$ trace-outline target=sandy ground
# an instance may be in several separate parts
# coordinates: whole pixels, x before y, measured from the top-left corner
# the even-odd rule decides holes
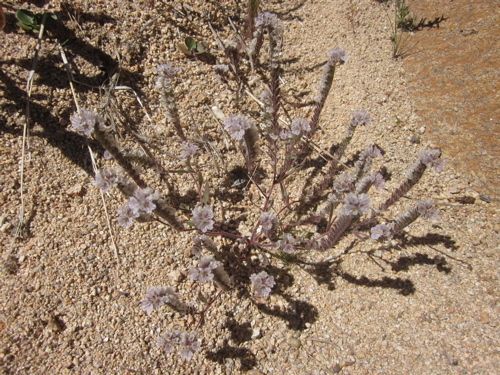
[[[88,145],[95,151],[98,163],[106,164],[100,149],[69,129],[69,121],[76,108],[55,38],[47,38],[42,42],[32,93],[29,148],[24,167],[25,230],[20,238],[14,236],[19,217],[22,134],[26,118],[26,84],[37,40],[15,27],[12,2],[4,2],[8,25],[0,35],[4,53],[1,66],[0,159],[0,235],[2,258],[0,314],[0,369],[6,374],[334,374],[494,374],[499,369],[498,300],[498,202],[486,203],[461,174],[450,168],[439,174],[429,172],[404,202],[433,197],[441,211],[439,222],[415,222],[399,240],[387,245],[349,235],[327,254],[302,251],[301,258],[318,264],[313,267],[274,261],[264,269],[278,280],[276,288],[264,305],[256,305],[248,279],[240,281],[236,288],[217,299],[206,315],[206,323],[197,331],[203,347],[188,363],[175,354],[165,355],[156,345],[156,337],[170,329],[191,330],[198,322],[161,308],[148,316],[139,305],[148,287],[156,285],[172,286],[184,301],[195,301],[198,292],[215,297],[215,286],[194,284],[185,273],[194,260],[185,254],[191,244],[188,234],[179,234],[153,221],[126,230],[116,225],[115,212],[124,199],[115,191],[104,198],[113,230],[114,247],[100,191],[92,185],[93,175]],[[99,106],[99,85],[103,78],[98,65],[109,71],[117,51],[122,65],[119,84],[134,88],[152,115],[152,126],[130,93],[116,92],[116,102],[125,109],[115,115],[122,120],[125,112],[157,153],[179,152],[180,146],[165,121],[154,86],[157,65],[171,60],[181,68],[179,88],[180,114],[187,128],[195,126],[219,147],[222,141],[219,127],[209,108],[217,105],[225,114],[257,112],[257,103],[244,95],[239,99],[232,81],[228,86],[218,81],[209,62],[186,58],[174,45],[188,35],[205,40],[218,59],[221,55],[206,19],[226,39],[232,32],[226,17],[231,16],[238,27],[241,11],[230,0],[219,6],[209,0],[202,6],[191,0],[183,9],[180,1],[129,2],[119,1],[77,0],[71,4],[52,0],[47,8],[57,13],[64,27],[59,32],[76,81],[75,90],[80,106]],[[343,129],[355,109],[369,110],[373,123],[359,130],[348,149],[348,158],[374,142],[385,152],[384,163],[392,177],[378,199],[384,199],[403,178],[407,166],[415,161],[418,150],[433,147],[415,113],[400,60],[392,59],[390,1],[271,1],[263,7],[280,15],[285,27],[282,92],[292,104],[313,101],[327,50],[339,46],[349,51],[349,62],[338,69],[315,142],[326,149],[342,139]],[[221,221],[248,209],[257,193],[250,191],[239,196],[224,181],[225,170],[242,162],[228,150],[219,166],[222,178],[208,157],[200,161],[213,181],[212,194]],[[291,116],[311,116],[311,107],[288,106]],[[261,83],[257,78],[252,87],[258,96]]]

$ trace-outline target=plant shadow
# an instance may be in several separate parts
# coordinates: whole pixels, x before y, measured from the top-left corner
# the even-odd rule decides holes
[[[339,277],[352,284],[367,287],[376,287],[387,288],[397,290],[399,294],[406,296],[414,294],[416,290],[414,282],[410,278],[393,277],[385,276],[379,279],[369,278],[363,275],[359,276],[345,271],[341,268],[342,261],[341,257],[350,252],[355,242],[353,241],[336,260],[312,263],[302,263],[302,268],[307,272],[312,275],[319,285],[326,285],[328,290],[334,290],[335,286],[334,279]],[[410,256],[402,255],[395,261],[390,261],[374,256],[375,250],[371,250],[365,255],[369,256],[384,272],[385,268],[379,262],[387,264],[393,272],[408,272],[411,267],[419,265],[435,266],[437,271],[449,274],[452,270],[451,264],[449,265],[445,254],[432,257],[424,253],[416,253]],[[401,250],[406,248],[424,244],[431,247],[435,251],[441,252],[430,245],[440,244],[448,249],[455,250],[458,248],[455,241],[451,237],[432,233],[430,233],[422,237],[410,237],[406,234],[395,238],[400,242],[397,245],[389,247],[382,247],[377,250],[390,251],[396,249]],[[466,263],[458,259],[451,258],[457,261]]]
[[[290,295],[283,294],[282,297],[287,301],[287,307],[275,306],[271,307],[267,305],[258,303],[256,305],[259,311],[265,314],[277,317],[287,322],[287,327],[292,330],[301,331],[309,327],[306,323],[312,324],[317,321],[319,314],[318,309],[313,305],[305,301],[294,299]]]
[[[205,358],[211,361],[221,364],[221,365],[226,364],[226,359],[239,359],[240,363],[240,371],[246,371],[250,370],[256,366],[257,362],[256,357],[249,349],[240,347],[229,346],[226,344],[219,349],[215,351],[207,351],[205,354]]]

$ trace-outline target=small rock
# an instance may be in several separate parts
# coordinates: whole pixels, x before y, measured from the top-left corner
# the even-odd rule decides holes
[[[449,192],[451,194],[456,194],[461,193],[459,192],[463,189],[459,186],[455,185],[455,186],[450,187]]]
[[[19,261],[17,257],[13,255],[9,255],[4,261],[3,263],[3,267],[6,273],[11,275],[15,275],[18,271],[19,267]]]
[[[300,348],[301,344],[301,341],[297,338],[293,337],[288,340],[288,344],[292,347],[297,349]]]
[[[0,232],[6,233],[6,232],[10,230],[13,226],[10,222],[8,222],[4,223],[4,224],[0,226]]]
[[[252,331],[251,339],[254,340],[258,339],[262,337],[262,333],[260,328],[254,328]]]
[[[169,275],[173,282],[178,283],[180,283],[184,277],[184,275],[178,270],[173,270]]]
[[[46,328],[51,331],[54,332],[59,332],[63,331],[66,327],[66,326],[63,320],[58,316],[51,316],[48,321],[47,324]]]
[[[223,121],[226,117],[225,115],[219,107],[213,105],[212,110],[214,114],[219,120]]]
[[[184,250],[184,257],[189,258],[195,255],[194,249],[195,250],[197,250],[193,247],[186,247]]]
[[[74,197],[78,196],[82,197],[85,193],[85,189],[83,185],[84,184],[75,184],[67,190],[66,189],[66,194],[70,196],[70,197]]]
[[[420,144],[421,140],[421,136],[417,134],[413,134],[410,138],[411,139],[409,139],[411,143],[416,144]]]
[[[480,200],[481,200],[487,203],[491,203],[491,197],[487,196],[489,195],[484,194],[480,194],[479,196]]]

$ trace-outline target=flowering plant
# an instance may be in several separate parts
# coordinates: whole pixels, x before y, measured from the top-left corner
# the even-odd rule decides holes
[[[200,295],[205,304],[201,312],[182,301],[171,287],[153,287],[148,290],[142,302],[142,308],[148,315],[165,305],[182,315],[199,316],[197,327],[204,322],[204,315],[214,299],[235,287],[236,274],[253,285],[254,295],[260,299],[268,298],[277,282],[266,266],[270,257],[299,260],[301,255],[308,251],[324,252],[335,247],[343,236],[354,233],[362,240],[388,241],[418,218],[437,219],[437,212],[431,200],[419,201],[416,206],[411,205],[390,220],[386,219],[387,211],[416,185],[428,167],[440,172],[444,166],[439,150],[422,151],[402,182],[381,205],[374,205],[373,190],[385,189],[385,178],[382,170],[372,171],[374,159],[384,157],[379,148],[373,144],[361,151],[352,168],[348,168],[341,161],[357,129],[371,124],[372,120],[365,110],[354,111],[345,135],[332,154],[320,150],[321,156],[328,162],[322,176],[307,181],[300,196],[292,194],[288,187],[289,179],[303,169],[313,150],[312,142],[320,126],[320,116],[333,83],[336,69],[348,62],[348,53],[338,47],[328,52],[312,115],[310,119],[298,117],[284,124],[278,116],[282,107],[280,86],[282,25],[275,15],[264,13],[256,17],[254,37],[244,51],[231,44],[227,51],[233,62],[232,68],[235,73],[242,72],[236,65],[238,54],[246,53],[250,62],[255,68],[266,34],[268,41],[268,86],[262,93],[263,106],[260,119],[251,119],[248,115],[232,114],[224,120],[223,127],[241,153],[246,170],[241,186],[255,186],[261,199],[249,231],[241,231],[236,228],[225,229],[227,222],[221,216],[216,199],[211,199],[210,184],[205,181],[202,169],[197,166],[197,159],[203,150],[203,145],[197,142],[190,129],[182,125],[176,100],[176,79],[179,69],[168,63],[159,66],[156,88],[160,93],[161,101],[166,110],[166,117],[175,131],[180,148],[178,160],[184,174],[192,177],[197,197],[190,208],[190,221],[183,219],[181,207],[175,206],[161,190],[151,188],[141,173],[141,168],[160,164],[150,160],[143,162],[121,146],[102,115],[84,108],[74,115],[71,122],[74,130],[98,140],[114,159],[119,168],[97,170],[94,184],[105,192],[116,186],[129,201],[118,209],[118,224],[128,228],[135,221],[143,222],[155,219],[177,231],[190,231],[193,235],[192,255],[197,258],[197,264],[188,268],[190,280],[200,283],[213,281],[221,291],[210,302]],[[201,345],[194,331],[188,332],[173,331],[166,333],[158,339],[158,345],[168,353],[178,348],[180,356],[189,361]],[[228,249],[212,239],[222,237],[231,242],[230,250],[241,263],[231,268],[222,253]],[[261,262],[258,266],[250,261],[255,254],[260,255]],[[217,71],[228,71],[229,67],[223,69],[219,64]]]

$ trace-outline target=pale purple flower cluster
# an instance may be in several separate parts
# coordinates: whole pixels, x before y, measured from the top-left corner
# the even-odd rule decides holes
[[[156,207],[154,201],[156,197],[151,188],[147,188],[143,189],[137,189],[134,194],[130,199],[128,204],[133,211],[142,214],[142,213],[149,214],[153,212]]]
[[[171,332],[167,332],[162,336],[160,336],[157,340],[157,346],[164,350],[165,353],[170,353],[174,351],[175,346],[176,346],[180,343],[180,339],[181,333],[180,331],[175,330]]]
[[[201,346],[200,341],[197,339],[196,332],[182,332],[175,330],[171,332],[167,332],[162,336],[157,339],[157,343],[158,347],[162,348],[166,353],[170,353],[174,351],[176,347],[180,347],[179,354],[182,358],[188,361],[191,360],[195,352],[199,350]]]
[[[293,139],[294,137],[294,135],[288,130],[284,129],[280,132],[279,136],[281,139],[287,141],[285,140]]]
[[[201,252],[201,248],[204,247],[214,252],[218,250],[216,243],[210,238],[206,235],[202,235],[198,236],[195,236],[193,240],[194,244],[194,246],[200,250]],[[198,256],[200,255],[199,253]]]
[[[363,193],[367,192],[370,188],[372,186],[376,186],[374,187],[378,190],[382,190],[385,186],[385,181],[383,177],[380,173],[373,173],[369,175],[362,178],[356,184],[356,188],[354,192],[357,194]]]
[[[196,351],[200,349],[201,345],[199,340],[197,340],[196,334],[194,331],[190,333],[184,332],[181,335],[180,342],[179,344],[181,348],[179,354],[182,358],[189,361],[193,356]]]
[[[293,120],[292,119],[291,128],[291,133],[296,136],[300,136],[310,131],[311,130],[310,125],[308,120],[304,118],[297,118]]]
[[[281,21],[275,14],[268,12],[263,12],[265,13],[260,13],[255,19],[255,26],[258,27],[264,26],[265,27],[270,27],[273,29],[279,29],[281,26]]]
[[[71,119],[71,122],[73,129],[87,136],[90,136],[94,130],[96,126],[100,126],[98,125],[104,122],[103,118],[94,111],[84,109],[80,109],[80,111],[74,114]]]
[[[308,120],[304,118],[297,118],[292,121],[290,130],[284,129],[280,132],[280,137],[282,140],[295,139],[305,134],[311,130],[311,128]]]
[[[384,223],[376,225],[376,226],[371,228],[371,238],[377,240],[384,237],[387,238],[391,238],[393,234],[394,224],[392,223],[390,224]]]
[[[112,186],[116,185],[118,177],[116,170],[112,169],[104,169],[96,171],[95,178],[93,185],[98,187],[105,193],[109,191]]]
[[[261,224],[263,231],[266,232],[270,231],[277,222],[277,218],[276,214],[269,212],[263,212],[260,216],[259,220]]]
[[[157,70],[159,74],[169,78],[173,78],[179,73],[181,69],[179,67],[175,67],[172,63],[168,62],[167,63],[159,65],[157,68]]]
[[[441,152],[439,149],[435,149],[431,150],[423,150],[418,153],[419,160],[429,168],[434,168],[435,172],[440,172],[444,170],[445,165],[445,161],[440,158]]]
[[[354,175],[348,173],[344,173],[338,177],[335,181],[334,184],[334,191],[340,194],[350,192],[354,190],[354,185],[356,178]]]
[[[117,220],[121,226],[128,227],[132,225],[132,219],[138,217],[143,214],[149,214],[153,212],[156,208],[155,199],[157,201],[159,193],[153,192],[151,188],[146,188],[144,189],[137,189],[126,204],[119,208],[118,211],[119,216]]]
[[[252,122],[248,117],[241,115],[232,115],[225,119],[224,124],[224,128],[230,135],[233,138],[240,140],[242,139],[247,129],[251,128]]]
[[[219,261],[215,261],[212,256],[203,256],[198,263],[198,267],[191,266],[189,269],[189,275],[192,280],[200,282],[204,282],[212,280],[214,277],[213,270],[214,270],[222,265]]]
[[[191,157],[195,155],[195,154],[199,149],[199,147],[193,144],[187,142],[183,142],[182,147],[181,156],[183,160],[186,160]]]
[[[285,253],[290,254],[294,253],[295,249],[295,240],[291,233],[286,233],[283,235],[283,239],[278,241],[277,244],[278,248],[279,248]]]
[[[350,215],[354,216],[361,215],[364,213],[368,212],[371,206],[371,201],[369,195],[365,194],[358,194],[350,193],[345,197],[344,202],[343,211],[346,215]]]
[[[158,308],[167,303],[178,299],[173,289],[168,287],[152,287],[147,290],[144,300],[142,300],[141,305],[144,311],[149,315],[151,314],[153,310]]]
[[[140,214],[134,212],[130,207],[127,202],[127,204],[126,204],[122,206],[117,210],[118,216],[117,220],[118,224],[126,228],[130,227],[133,223],[133,219],[138,217],[139,215]]]
[[[258,297],[268,297],[272,288],[275,284],[274,278],[268,274],[264,271],[257,274],[253,274],[250,276],[250,280],[254,287]]]
[[[378,191],[383,190],[385,187],[385,180],[382,174],[380,173],[376,173],[371,176],[373,184]]]
[[[329,59],[332,64],[343,64],[347,62],[348,60],[348,56],[346,51],[340,48],[336,48],[331,50],[328,52],[328,57]]]
[[[362,110],[359,110],[355,111],[352,117],[350,122],[352,126],[357,126],[368,125],[371,123],[371,119],[369,115],[366,111]]]
[[[428,199],[429,200],[421,201],[417,202],[417,210],[418,212],[421,216],[420,217],[425,220],[437,220],[439,215],[439,210],[435,208],[434,209],[434,204],[432,200]]]
[[[203,232],[206,232],[213,229],[214,222],[213,217],[214,216],[212,208],[206,205],[204,206],[199,206],[192,210],[192,219],[197,229]]]
[[[381,151],[377,146],[373,145],[372,146],[368,146],[363,152],[367,157],[374,158],[380,157],[381,159],[383,156],[383,155]]]

